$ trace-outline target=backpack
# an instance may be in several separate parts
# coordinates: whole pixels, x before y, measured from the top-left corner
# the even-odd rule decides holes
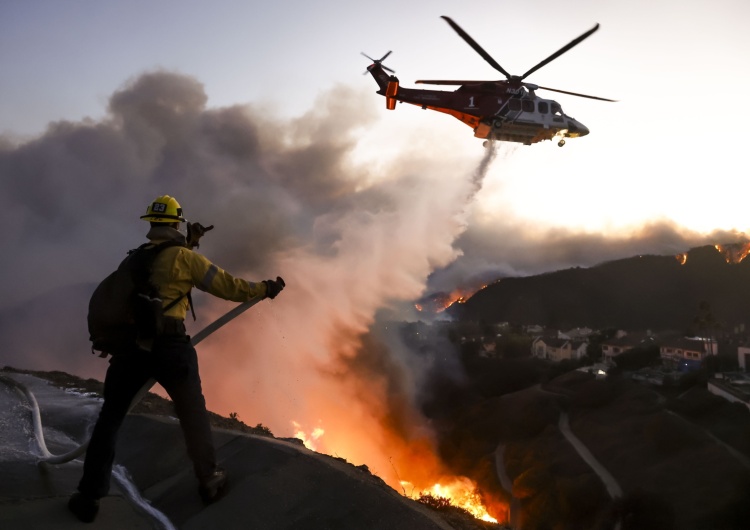
[[[88,313],[88,328],[92,345],[92,353],[99,352],[101,357],[127,353],[137,347],[150,351],[154,339],[160,335],[163,329],[164,312],[175,305],[190,292],[185,293],[164,307],[157,287],[151,283],[150,277],[154,260],[161,251],[171,246],[185,246],[176,241],[167,241],[159,244],[147,243],[129,252],[117,269],[103,280],[96,288],[90,299]]]

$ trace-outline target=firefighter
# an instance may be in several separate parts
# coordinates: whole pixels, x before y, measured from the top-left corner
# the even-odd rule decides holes
[[[155,257],[150,279],[159,291],[165,308],[162,333],[154,340],[149,352],[134,342],[128,345],[126,353],[112,355],[104,383],[104,402],[90,440],[78,489],[70,498],[67,506],[83,522],[93,522],[99,510],[99,499],[107,495],[109,490],[117,433],[138,391],[151,379],[156,380],[172,399],[199,486],[199,493],[204,503],[209,504],[219,499],[227,490],[227,475],[225,470],[217,466],[208,415],[202,390],[196,353],[186,332],[184,320],[191,303],[189,292],[194,287],[226,300],[244,302],[257,297],[274,299],[285,286],[283,279],[252,282],[234,277],[188,247],[197,246],[197,237],[189,246],[184,235],[178,230],[185,221],[182,209],[175,198],[165,195],[155,199],[141,218],[152,225],[146,237],[155,245],[173,239],[183,245],[166,247]],[[205,229],[196,223],[188,228],[198,229],[201,236]]]

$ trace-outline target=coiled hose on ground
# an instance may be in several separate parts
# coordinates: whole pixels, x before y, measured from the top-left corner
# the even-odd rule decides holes
[[[24,385],[9,377],[0,375],[0,381],[17,390],[29,403],[31,407],[33,428],[36,442],[41,455],[38,462],[57,465],[69,462],[84,454],[88,446],[88,440],[78,447],[62,455],[54,455],[48,449],[44,438],[39,405],[33,393]],[[121,466],[113,466],[113,477],[125,495],[136,508],[152,521],[154,527],[166,530],[176,530],[167,516],[152,506],[140,494],[130,478],[126,469]],[[191,343],[195,346],[217,330],[263,299],[255,298],[237,306],[204,328],[191,338]],[[129,411],[144,397],[154,384],[155,380],[149,380],[140,390],[131,403]]]

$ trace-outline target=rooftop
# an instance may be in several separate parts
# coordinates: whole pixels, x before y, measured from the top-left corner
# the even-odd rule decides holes
[[[750,404],[750,374],[739,372],[727,372],[725,373],[717,373],[714,378],[710,379],[711,383],[745,402]]]

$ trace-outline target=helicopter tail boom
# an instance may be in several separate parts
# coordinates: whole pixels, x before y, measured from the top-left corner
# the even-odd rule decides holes
[[[393,72],[392,70],[382,65],[382,59],[378,60],[374,60],[373,64],[367,67],[366,73],[370,73],[378,85],[379,89],[377,93],[386,97],[386,108],[394,111],[397,101],[396,97],[399,91],[399,79],[393,75],[389,75],[386,71]],[[390,54],[390,51],[384,57]]]

